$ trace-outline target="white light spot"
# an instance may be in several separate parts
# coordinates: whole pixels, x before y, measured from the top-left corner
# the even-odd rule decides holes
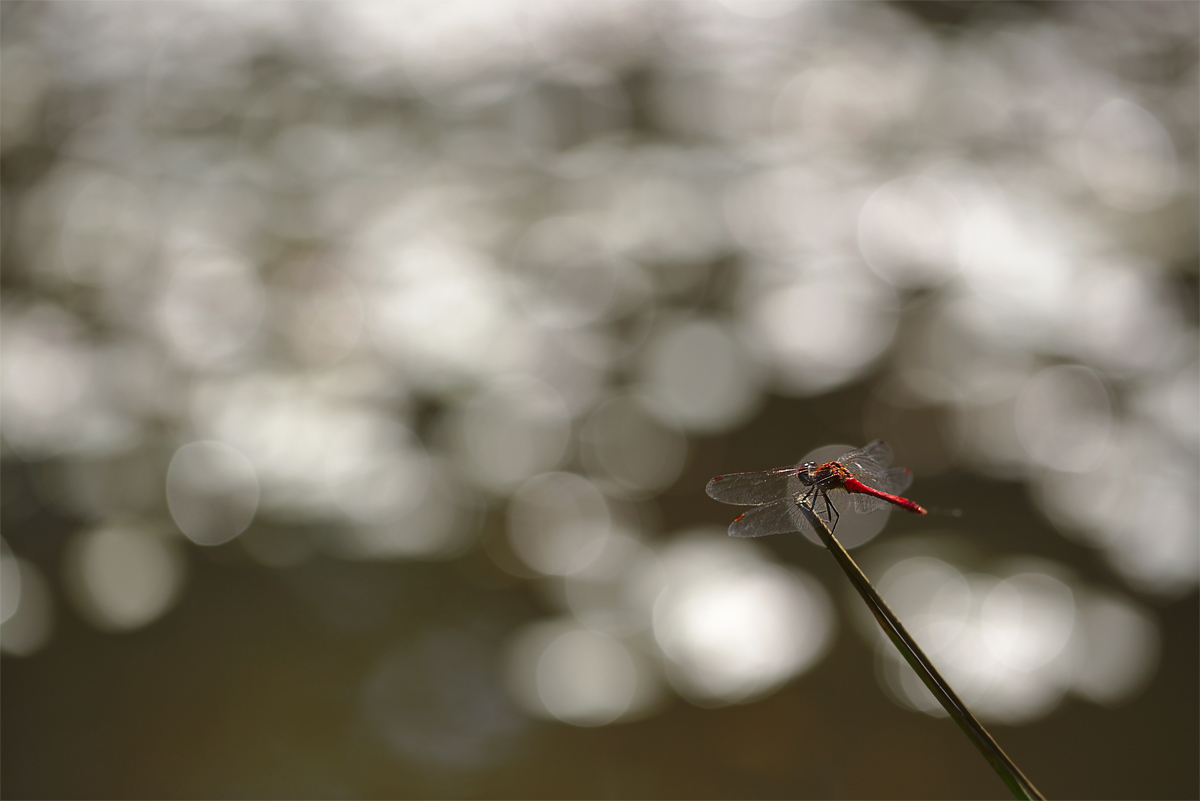
[[[1088,363],[1104,370],[1110,375],[1135,374],[1170,365],[1177,351],[1176,344],[1186,336],[1178,308],[1171,303],[1150,265],[1116,265],[1094,264],[1085,272],[1076,273],[1073,277],[1070,302],[1058,328],[1062,333],[1062,343]]]
[[[734,428],[748,420],[758,408],[763,392],[760,368],[726,326],[710,320],[664,322],[645,346],[641,367],[641,385],[645,393],[668,408],[685,430],[715,433]]]
[[[1158,625],[1151,615],[1130,601],[1110,592],[1091,592],[1083,595],[1078,611],[1079,630],[1087,643],[1081,650],[1073,692],[1094,702],[1108,706],[1117,706],[1130,700],[1144,689],[1157,669],[1161,649]]]
[[[1074,539],[1095,546],[1103,546],[1113,539],[1112,522],[1120,518],[1120,508],[1130,500],[1124,496],[1129,487],[1129,475],[1130,465],[1127,454],[1118,448],[1113,448],[1096,464],[1086,471],[1044,471],[1038,475],[1039,500],[1047,516]]]
[[[756,19],[775,19],[787,16],[805,4],[805,0],[718,0],[721,6],[738,15]]]
[[[1181,452],[1175,444],[1154,429],[1127,423],[1117,430],[1114,443],[1092,469],[1082,472],[1051,471],[1041,476],[1038,498],[1048,517],[1072,539],[1104,550],[1107,560],[1134,588],[1165,598],[1176,597],[1193,588],[1200,577],[1196,562],[1200,555],[1200,538],[1195,537],[1200,518],[1200,499],[1196,494],[1197,468],[1195,457]]]
[[[557,472],[544,474],[531,479],[518,490],[511,501],[508,517],[508,535],[514,551],[528,566],[544,574],[566,575],[584,568],[598,557],[611,530],[611,513],[606,499],[592,483],[575,474]]]
[[[375,524],[359,524],[339,533],[332,546],[340,556],[363,559],[445,559],[458,555],[471,544],[478,531],[479,513],[470,488],[463,485],[449,465],[440,460],[434,460],[429,478],[427,491],[415,507],[396,520]]]
[[[491,643],[459,628],[431,628],[408,637],[373,666],[362,686],[360,698],[361,709],[386,746],[415,765],[430,766],[447,771],[473,771],[507,762],[520,741],[525,719],[509,701],[501,685],[498,660]]]
[[[383,524],[398,520],[417,506],[425,497],[429,484],[429,459],[422,445],[407,428],[382,415],[368,413],[345,418],[325,452],[325,476],[331,497],[345,514],[357,521],[370,524]]]
[[[353,144],[346,128],[307,122],[291,122],[278,133],[273,143],[272,155],[283,180],[298,186],[318,186],[323,182],[331,182],[351,171],[353,155],[350,150]]]
[[[653,628],[655,637],[669,661],[668,677],[677,690],[697,703],[709,705],[739,702],[763,696],[812,666],[827,649],[833,630],[833,608],[823,588],[806,574],[768,563],[755,546],[716,535],[685,537],[674,542],[662,553],[668,581],[655,606]]]
[[[1195,587],[1200,578],[1200,498],[1196,491],[1198,477],[1196,459],[1164,449],[1139,458],[1136,469],[1127,470],[1126,475],[1135,474],[1128,482],[1117,535],[1108,547],[1107,560],[1136,589],[1167,598],[1178,597]]]
[[[1010,397],[989,402],[963,404],[956,409],[955,424],[963,443],[963,453],[974,468],[991,475],[1010,479],[1023,478],[1028,474],[1029,457],[1017,433],[1014,418],[1015,398]]]
[[[61,309],[51,306],[38,306],[27,311],[5,310],[0,348],[2,348],[0,393],[3,403],[2,429],[6,440],[19,453],[30,458],[42,458],[69,448],[76,442],[92,384],[92,358],[84,345],[82,328],[76,319]]]
[[[652,413],[654,401],[634,396],[622,396],[609,401],[594,412],[582,431],[583,461],[590,473],[609,477],[624,489],[637,493],[654,494],[671,485],[681,473],[687,454],[687,439],[679,427],[671,422],[672,415],[665,408]]]
[[[858,222],[858,243],[864,259],[874,272],[888,282],[903,287],[926,287],[939,285],[958,271],[957,234],[963,222],[963,213],[953,195],[938,182],[922,177],[908,177],[895,180],[877,189],[862,207]]]
[[[1083,366],[1065,365],[1048,368],[1039,373],[1029,381],[1017,399],[1014,413],[1017,433],[1024,448],[1035,461],[1058,470],[1071,471],[1086,471],[1098,462],[1108,445],[1112,426],[1112,412],[1108,392],[1100,377],[1093,371]]]
[[[927,555],[898,560],[885,573],[878,588],[962,700],[982,719],[1017,725],[1048,715],[1068,691],[1105,705],[1121,704],[1145,687],[1158,663],[1159,637],[1155,622],[1145,611],[1112,593],[1071,586],[1069,576],[1048,562],[1026,560],[1011,564],[997,575],[960,573],[952,564]],[[872,624],[864,631],[877,647],[880,682],[900,704],[937,716],[946,714],[892,645]]]
[[[113,631],[128,631],[142,627],[162,616],[178,598],[183,583],[184,560],[176,541],[163,534],[140,527],[117,524],[81,533],[69,543],[66,564],[66,585],[70,596],[82,616],[98,628]]]
[[[622,641],[598,632],[579,628],[578,624],[568,618],[534,623],[519,631],[509,643],[506,670],[506,682],[510,694],[526,712],[539,717],[556,719],[573,725],[593,727],[639,718],[651,712],[662,702],[662,678],[648,658]]]
[[[338,269],[307,265],[296,265],[289,271],[287,285],[274,288],[272,302],[281,312],[280,328],[296,353],[309,364],[323,365],[335,363],[350,354],[359,340],[364,324],[363,300],[357,288],[344,272]]]
[[[1194,452],[1200,452],[1200,362],[1194,362],[1178,372],[1174,378],[1168,392],[1168,404],[1171,423],[1180,441]]]
[[[930,50],[914,28],[896,35],[894,41],[906,43],[898,48],[876,36],[866,48],[850,43],[826,50],[803,77],[803,91],[793,86],[776,102],[776,124],[820,152],[850,150],[855,158],[862,159],[857,148],[873,148],[880,137],[888,136],[893,129],[903,127],[922,98]]]
[[[148,197],[138,186],[122,178],[110,175],[98,174],[82,182],[66,209],[58,243],[58,266],[63,275],[82,284],[97,286],[111,286],[129,279],[147,269],[157,233],[158,220]]]
[[[380,348],[416,381],[438,389],[465,376],[491,376],[511,370],[513,351],[525,350],[507,300],[508,296],[491,259],[459,243],[449,243],[436,236],[414,236],[410,229],[415,223],[404,218],[405,209],[400,209],[395,220],[385,216],[363,235],[365,246],[357,260],[369,326]]]
[[[1070,638],[1075,621],[1075,606],[1072,592],[1065,584],[1046,574],[1022,573],[1003,580],[992,588],[983,600],[980,612],[980,623],[983,640],[996,658],[1007,667],[1026,673],[1042,668],[1062,652]]]
[[[914,557],[894,564],[878,581],[878,590],[923,649],[932,656],[948,648],[962,632],[968,621],[972,605],[970,588],[965,578],[954,566],[934,557]],[[868,625],[873,636],[885,636],[872,617]]]
[[[340,396],[371,392],[376,375],[370,369],[363,373],[348,369],[322,377],[254,374],[200,383],[193,393],[192,409],[195,426],[202,434],[234,446],[251,461],[262,490],[261,510],[278,519],[340,519],[347,516],[360,521],[377,522],[400,515],[420,501],[426,484],[425,451],[410,431],[374,404]]]
[[[813,252],[834,253],[844,251],[844,244],[853,241],[855,222],[861,199],[845,192],[844,180],[805,168],[787,167],[754,174],[730,185],[724,196],[725,215],[730,231],[740,244],[751,251],[778,258],[793,258]]]
[[[1071,257],[1063,251],[1062,232],[1070,227],[1053,209],[1037,208],[1032,203],[1023,205],[1019,216],[1002,197],[980,199],[959,232],[959,260],[963,276],[972,289],[985,301],[1010,315],[1007,332],[1020,341],[1037,341],[1047,321],[1056,319],[1069,306],[1074,268]],[[1014,325],[1023,321],[1024,329]]]
[[[641,57],[643,43],[654,34],[653,25],[649,23],[643,7],[619,3],[602,3],[565,6],[556,2],[522,4],[521,26],[532,48],[541,59],[554,67],[553,72],[572,74],[570,69],[577,68],[586,75],[598,65],[609,67],[621,67]]]
[[[886,285],[848,264],[830,263],[778,281],[766,280],[766,285],[750,297],[741,315],[745,340],[754,347],[760,359],[774,365],[777,390],[789,395],[804,396],[826,392],[858,378],[892,343],[898,319],[894,294]]]
[[[513,133],[529,159],[539,167],[568,180],[595,177],[614,167],[625,153],[619,145],[624,138],[630,115],[630,102],[623,89],[606,72],[586,67],[568,67],[560,72],[546,74],[524,85],[519,95],[509,104]]]
[[[259,486],[253,466],[241,453],[228,445],[214,441],[199,441],[183,446],[175,453],[167,470],[166,485],[167,502],[172,516],[182,532],[196,544],[210,546],[225,543],[244,531],[254,517],[259,502]]]
[[[476,109],[496,102],[511,93],[524,58],[524,38],[514,16],[515,6],[507,3],[485,4],[466,2],[450,2],[406,7],[416,9],[416,13],[405,13],[401,28],[404,40],[403,55],[407,78],[423,97],[436,105],[457,109]]]
[[[586,627],[613,636],[630,636],[642,631],[651,624],[653,605],[664,586],[666,578],[660,561],[654,552],[633,537],[617,534],[606,539],[598,556],[586,567],[565,577],[563,590],[566,602],[577,619]]]
[[[722,219],[719,199],[727,168],[722,160],[687,150],[635,152],[625,157],[623,168],[612,177],[615,205],[606,229],[615,250],[645,264],[679,264],[681,269],[672,271],[680,282],[703,280],[708,270],[695,268],[726,253],[730,244],[728,232]],[[628,274],[628,265],[619,262]]]
[[[230,252],[213,249],[198,249],[179,254],[170,260],[167,278],[156,308],[156,317],[159,328],[177,358],[200,367],[209,367],[225,361],[249,342],[258,330],[265,302],[263,288],[254,267],[243,258]]]
[[[49,584],[33,564],[22,559],[16,559],[21,588],[20,603],[12,616],[0,624],[0,649],[3,653],[22,657],[32,655],[47,643],[52,633],[53,623],[53,595]]]
[[[575,725],[596,726],[612,722],[628,710],[633,699],[637,683],[637,672],[627,649],[618,641],[597,632],[582,630],[563,634],[547,647],[538,663],[537,676],[539,693],[546,708],[556,718]]]
[[[540,221],[527,231],[518,245],[513,258],[511,278],[513,290],[527,313],[540,324],[555,328],[574,328],[593,322],[605,312],[616,291],[617,272],[613,257],[600,234],[589,221],[579,218],[558,217]]]
[[[498,493],[507,493],[531,476],[554,468],[564,456],[570,437],[570,416],[563,398],[551,387],[534,379],[515,376],[499,382],[474,396],[463,409],[458,421],[456,441],[458,457],[464,468],[483,487]]]
[[[9,548],[6,542],[0,539],[0,624],[12,617],[19,607],[21,595],[21,578],[19,562]]]
[[[1115,208],[1136,212],[1144,212],[1160,207],[1173,197],[1178,177],[1175,149],[1167,132],[1156,118],[1140,106],[1123,99],[1114,99],[1102,106],[1084,126],[1079,145],[1080,166],[1087,181],[1103,202]]]
[[[521,372],[546,383],[558,393],[572,418],[590,411],[609,390],[613,362],[620,356],[618,343],[606,333],[593,327],[567,330],[540,327],[532,330],[528,349]]]

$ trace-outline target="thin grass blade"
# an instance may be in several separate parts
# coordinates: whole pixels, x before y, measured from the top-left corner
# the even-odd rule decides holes
[[[1005,753],[936,669],[821,518],[805,505],[797,504],[868,606],[888,637],[950,716],[959,726],[1018,799],[1046,799]]]

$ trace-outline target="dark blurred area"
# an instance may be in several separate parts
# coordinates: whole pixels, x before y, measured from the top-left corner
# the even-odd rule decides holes
[[[907,495],[936,513],[844,515],[837,532],[941,671],[1047,797],[1179,798],[1200,796],[1200,464],[1200,345],[1197,328],[1200,6],[1193,2],[1081,3],[562,2],[517,0],[497,3],[0,3],[0,442],[3,795],[28,798],[723,797],[992,798],[1006,790],[875,627],[827,554],[800,535],[734,541],[724,531],[737,512],[704,496],[713,474],[771,468],[885,439],[917,479]]]

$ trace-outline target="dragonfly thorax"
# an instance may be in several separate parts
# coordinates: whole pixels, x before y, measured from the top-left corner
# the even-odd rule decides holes
[[[842,480],[850,476],[843,466],[835,462],[823,463],[810,462],[800,465],[797,475],[798,480],[805,486],[829,485],[838,483]]]

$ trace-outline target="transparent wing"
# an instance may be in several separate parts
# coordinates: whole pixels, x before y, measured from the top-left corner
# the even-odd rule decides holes
[[[893,468],[885,471],[883,479],[883,484],[877,488],[889,493],[897,495],[901,494],[911,486],[913,479],[911,471],[905,468]]]
[[[887,470],[893,458],[892,448],[883,440],[877,440],[859,449],[849,452],[840,457],[837,461],[848,469],[859,480],[871,487],[889,492],[898,492],[907,487],[907,482],[897,490],[892,484],[900,479],[893,475],[897,472],[907,474],[906,470]]]
[[[858,493],[850,494],[848,505],[855,512],[859,514],[866,514],[890,505],[888,503],[875,497]]]
[[[708,484],[706,490],[709,496],[720,502],[737,505],[754,505],[767,504],[781,499],[794,497],[802,489],[797,475],[801,468],[797,466],[792,466],[764,471],[732,474],[714,477]]]
[[[847,467],[852,472],[856,472],[856,468],[870,472],[882,472],[890,465],[893,457],[893,452],[890,446],[884,440],[875,440],[862,448],[854,450],[842,455],[837,461]]]
[[[893,457],[893,451],[890,445],[883,440],[876,440],[862,447],[861,451],[866,457],[872,460],[882,468],[886,468],[891,464]]]
[[[729,536],[742,538],[766,536],[776,534],[800,531],[808,532],[812,530],[811,525],[792,499],[788,498],[752,509],[737,518],[729,527]]]

